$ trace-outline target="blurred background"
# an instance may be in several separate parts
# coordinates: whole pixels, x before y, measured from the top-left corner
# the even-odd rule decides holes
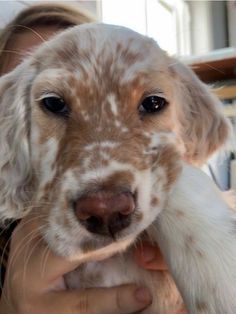
[[[97,0],[91,1],[84,0],[80,1],[63,1],[84,7],[89,11],[93,13],[99,21],[126,26],[131,28],[141,33],[152,37],[157,40],[160,46],[171,54],[180,55],[195,55],[204,54],[210,51],[226,47],[232,47],[236,46],[236,8],[236,1],[197,1],[175,0]],[[35,1],[15,0],[17,1],[0,1],[0,29],[6,23],[20,10]]]
[[[159,45],[171,55],[177,56],[184,62],[192,67],[201,80],[210,85],[213,90],[223,102],[224,106],[224,111],[231,121],[233,126],[234,134],[236,134],[236,1],[215,1],[159,0],[83,0],[79,1],[59,1],[82,7],[93,14],[96,19],[101,22],[125,26],[155,39]],[[236,141],[233,141],[230,150],[221,157],[215,155],[206,167],[206,170],[212,177],[220,188],[225,190],[231,187],[236,189]],[[7,23],[22,9],[37,1],[15,0],[17,1],[0,1],[0,30]]]

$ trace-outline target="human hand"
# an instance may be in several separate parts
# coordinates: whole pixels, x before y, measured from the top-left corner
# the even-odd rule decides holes
[[[150,270],[166,271],[168,269],[163,256],[158,246],[151,245],[151,244],[147,242],[143,242],[135,251],[134,254],[135,260],[140,267]]]
[[[148,270],[159,271],[168,271],[168,268],[166,264],[163,256],[160,250],[160,249],[156,244],[155,246],[149,243],[144,241],[140,246],[135,249],[134,253],[134,257],[137,264],[141,267]],[[184,307],[175,314],[187,314],[187,312]]]
[[[80,290],[67,290],[62,276],[78,267],[78,263],[66,260],[57,256],[47,248],[38,231],[37,232],[36,221],[37,217],[31,218],[28,217],[19,224],[13,234],[9,259],[2,295],[0,302],[0,313],[3,314],[70,314],[75,313],[82,314],[127,314],[141,311],[151,303],[151,299],[149,293],[146,289],[132,285],[126,285],[117,287]]]

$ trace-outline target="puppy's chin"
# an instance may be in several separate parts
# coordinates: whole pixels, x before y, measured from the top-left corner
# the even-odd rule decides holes
[[[148,225],[141,226],[140,223],[135,224],[133,223],[130,227],[126,229],[121,231],[115,238],[111,237],[100,236],[92,235],[83,239],[80,243],[80,247],[77,253],[70,255],[69,258],[70,260],[82,262],[93,261],[98,261],[106,259],[118,253],[124,252],[125,250],[137,241],[137,239],[142,238],[145,233],[146,235],[146,228],[148,228],[151,222],[148,222]]]
[[[115,241],[111,239],[107,239],[103,241],[86,240],[82,243],[81,250],[77,253],[69,256],[68,259],[72,261],[77,261],[80,263],[91,261],[98,261],[106,259],[116,254],[124,251],[135,241],[135,237],[132,235],[128,236],[128,237]]]

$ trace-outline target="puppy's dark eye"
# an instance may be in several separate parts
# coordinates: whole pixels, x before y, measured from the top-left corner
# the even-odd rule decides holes
[[[143,99],[139,107],[139,112],[142,113],[155,113],[159,112],[164,109],[167,104],[167,102],[165,98],[155,95],[150,95]]]
[[[69,109],[67,106],[67,105],[63,99],[59,97],[54,96],[50,96],[42,99],[42,103],[45,108],[49,111],[55,114],[62,115],[66,115],[69,113]]]

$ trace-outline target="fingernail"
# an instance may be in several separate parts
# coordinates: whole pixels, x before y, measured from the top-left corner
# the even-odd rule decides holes
[[[146,303],[146,304],[151,303],[152,298],[150,293],[148,289],[143,287],[136,289],[135,293],[135,297],[139,302]]]
[[[146,263],[152,262],[155,258],[156,257],[155,250],[151,248],[143,248],[142,255],[143,261]]]

